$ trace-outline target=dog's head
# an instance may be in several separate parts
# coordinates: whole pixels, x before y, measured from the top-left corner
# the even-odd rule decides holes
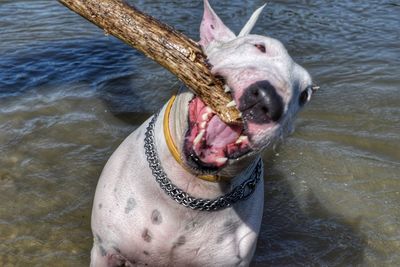
[[[268,147],[277,139],[291,131],[292,123],[294,116],[305,103],[309,101],[312,93],[312,81],[308,72],[292,60],[282,43],[275,39],[250,33],[263,7],[257,10],[252,16],[238,36],[226,27],[210,6],[207,0],[204,3],[205,8],[200,30],[201,39],[199,43],[205,52],[212,67],[213,74],[224,80],[226,91],[230,92],[234,100],[230,105],[236,105],[242,115],[244,122],[243,126],[228,125],[222,122],[216,114],[197,97],[192,96],[187,104],[187,131],[182,146],[186,163],[195,169],[208,172],[217,172],[231,163]]]

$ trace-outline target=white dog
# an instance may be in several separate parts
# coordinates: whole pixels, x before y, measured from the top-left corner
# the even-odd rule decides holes
[[[226,91],[230,91],[234,100],[230,105],[236,105],[242,114],[245,126],[233,126],[223,123],[216,114],[197,97],[184,88],[165,105],[159,113],[153,116],[127,138],[113,154],[104,169],[97,186],[92,215],[92,226],[94,241],[91,258],[91,266],[248,266],[254,253],[263,211],[263,166],[259,153],[268,147],[290,130],[293,118],[302,106],[310,99],[313,88],[311,78],[307,71],[293,61],[282,44],[275,39],[250,33],[262,9],[255,12],[238,36],[227,28],[205,0],[205,10],[200,29],[200,44],[208,57],[214,74],[224,79]]]

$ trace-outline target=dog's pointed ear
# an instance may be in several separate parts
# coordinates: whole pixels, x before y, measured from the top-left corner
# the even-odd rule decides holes
[[[252,15],[248,21],[239,34],[238,37],[241,37],[250,34],[251,31],[255,25],[259,17],[259,16],[266,5],[265,3],[264,5],[257,9]]]
[[[200,28],[200,39],[199,44],[205,49],[211,42],[215,41],[222,42],[226,42],[236,38],[235,34],[226,26],[214,11],[209,4],[208,0],[204,0],[204,13]]]

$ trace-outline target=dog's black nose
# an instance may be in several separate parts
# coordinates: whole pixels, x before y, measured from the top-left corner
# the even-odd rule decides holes
[[[253,84],[246,89],[245,92],[241,98],[239,107],[243,114],[243,118],[249,121],[256,123],[268,123],[272,121],[277,122],[282,116],[284,108],[283,101],[281,97],[276,91],[276,90],[268,81],[264,80],[265,81],[259,81]]]

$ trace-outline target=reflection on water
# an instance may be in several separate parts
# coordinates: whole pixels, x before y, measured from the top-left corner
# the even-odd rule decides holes
[[[400,6],[394,1],[335,2],[319,1],[276,1],[270,3],[255,32],[270,35],[283,41],[294,58],[308,69],[323,88],[299,117],[295,134],[276,150],[266,154],[266,200],[262,230],[253,266],[309,265],[387,265],[400,266],[400,176],[400,98],[399,89],[400,21],[398,17]],[[166,101],[177,84],[175,78],[127,46],[110,37],[53,1],[0,1],[0,203],[0,266],[87,266],[92,239],[90,228],[91,203],[98,177],[105,162],[117,145],[146,118]],[[196,40],[201,14],[201,2],[181,1],[138,1],[132,2],[145,11],[176,27]],[[223,1],[218,2],[216,10],[237,32],[246,19],[263,1]]]

